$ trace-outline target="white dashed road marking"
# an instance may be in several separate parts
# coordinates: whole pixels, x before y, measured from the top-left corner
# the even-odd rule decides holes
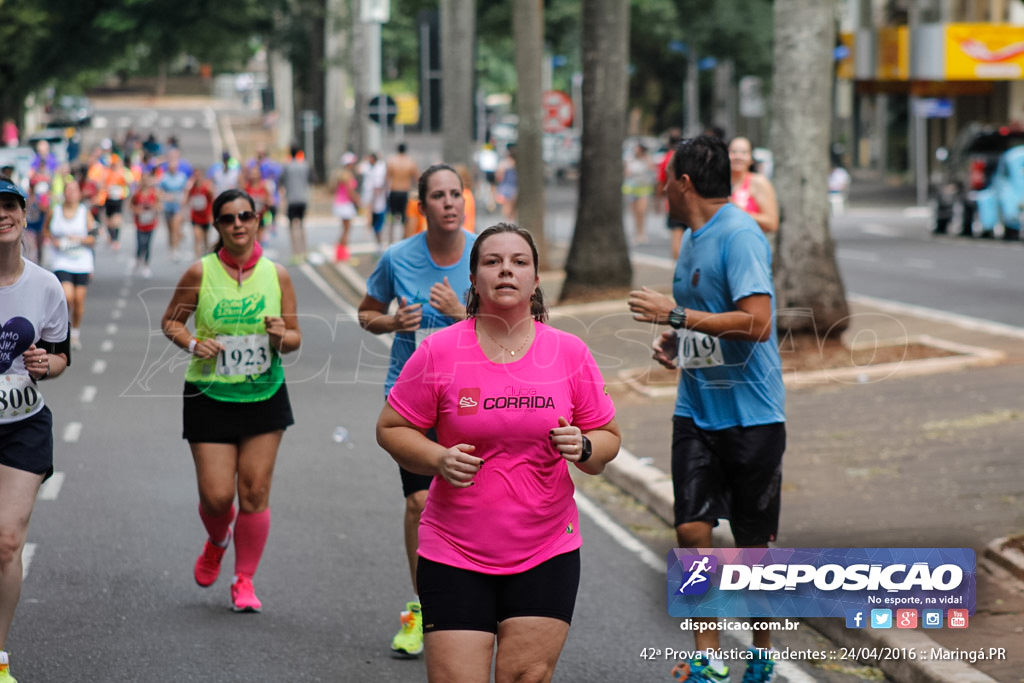
[[[70,443],[77,442],[80,436],[82,429],[82,424],[79,422],[70,422],[65,427],[63,433],[63,441]]]

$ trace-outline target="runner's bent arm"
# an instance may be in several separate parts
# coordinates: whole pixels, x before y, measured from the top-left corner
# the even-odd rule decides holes
[[[686,328],[721,338],[757,342],[768,341],[771,337],[771,323],[772,319],[771,298],[769,294],[754,294],[734,302],[737,309],[720,313],[714,313],[686,308]],[[628,303],[636,321],[668,324],[669,313],[676,305],[672,297],[644,287],[630,293]]]
[[[473,454],[475,446],[463,443],[447,448],[427,438],[423,430],[415,426],[395,410],[389,403],[385,403],[378,420],[376,431],[378,444],[392,455],[397,463],[408,471],[420,474],[441,476],[451,485],[461,488],[471,486],[473,477],[483,464],[483,460]]]
[[[162,319],[162,328],[164,333],[175,345],[184,350],[189,350],[190,342],[194,339],[186,324],[198,304],[198,294],[202,279],[202,262],[197,262],[188,268],[181,278],[174,292]],[[197,340],[192,354],[201,358],[213,358],[223,347],[214,339]]]
[[[393,315],[388,313],[389,304],[377,300],[367,294],[358,307],[358,317],[360,325],[364,329],[374,334],[383,334],[404,331],[414,331],[419,328],[420,321],[422,317],[422,308],[420,304],[407,305],[405,298],[401,297],[399,301],[399,307]]]

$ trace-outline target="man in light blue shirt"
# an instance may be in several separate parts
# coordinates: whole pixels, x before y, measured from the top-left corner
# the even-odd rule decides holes
[[[690,226],[684,235],[674,275],[673,298],[645,288],[630,293],[629,306],[637,321],[671,325],[655,344],[655,359],[668,368],[682,367],[673,419],[672,472],[675,498],[674,513],[679,548],[712,548],[712,531],[720,518],[729,518],[736,547],[765,547],[777,537],[783,453],[785,449],[785,397],[775,325],[770,246],[755,220],[730,202],[730,168],[727,148],[720,138],[702,136],[680,142],[669,165],[665,189],[670,216]],[[718,631],[695,632],[696,650],[705,652],[685,663],[689,681],[728,681],[728,668],[711,653],[719,652]],[[770,681],[773,668],[768,630],[754,630],[754,645],[744,681]]]

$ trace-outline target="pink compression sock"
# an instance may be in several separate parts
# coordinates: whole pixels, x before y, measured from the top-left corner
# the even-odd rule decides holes
[[[205,513],[201,504],[199,506],[199,515],[208,533],[211,542],[218,544],[225,542],[227,539],[230,525],[234,520],[236,511],[233,504],[228,513],[221,516],[215,516]]]
[[[269,532],[271,517],[269,508],[262,512],[256,513],[240,512],[235,524],[234,535],[235,554],[236,558],[235,567],[235,575],[251,577],[255,574],[262,556]]]

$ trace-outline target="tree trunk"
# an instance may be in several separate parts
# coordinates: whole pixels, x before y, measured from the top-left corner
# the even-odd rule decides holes
[[[465,165],[472,169],[473,125],[473,109],[475,74],[475,25],[476,5],[475,0],[441,0],[441,24],[443,106],[442,116],[443,138],[443,159],[448,163]]]
[[[349,3],[339,0],[327,0],[327,14],[325,22],[325,60],[324,133],[325,167],[328,173],[340,160],[343,153],[351,148],[351,142],[348,138],[349,114],[345,101],[350,85],[349,75],[352,71],[350,62],[351,48],[350,40],[352,16],[349,12]]]
[[[780,332],[835,337],[847,328],[849,312],[829,227],[827,176],[829,172],[828,152],[830,135],[834,32],[834,0],[774,0],[774,68],[771,136],[771,145],[774,151],[774,181],[782,218],[778,233],[775,254],[775,283],[777,299],[777,321]]]
[[[543,46],[543,0],[517,0],[513,10],[513,31],[515,43],[515,57],[518,86],[517,96],[518,136],[516,146],[516,164],[518,184],[517,223],[530,231],[536,241],[540,256],[540,267],[545,269],[548,259],[544,229],[545,194],[541,120],[541,90]]]
[[[621,0],[583,0],[582,7],[583,82],[582,143],[576,224],[565,267],[566,277],[561,296],[561,301],[600,290],[615,290],[632,286],[632,271],[623,223],[623,207],[621,189],[623,178],[622,148],[626,121],[629,29],[629,3]]]

